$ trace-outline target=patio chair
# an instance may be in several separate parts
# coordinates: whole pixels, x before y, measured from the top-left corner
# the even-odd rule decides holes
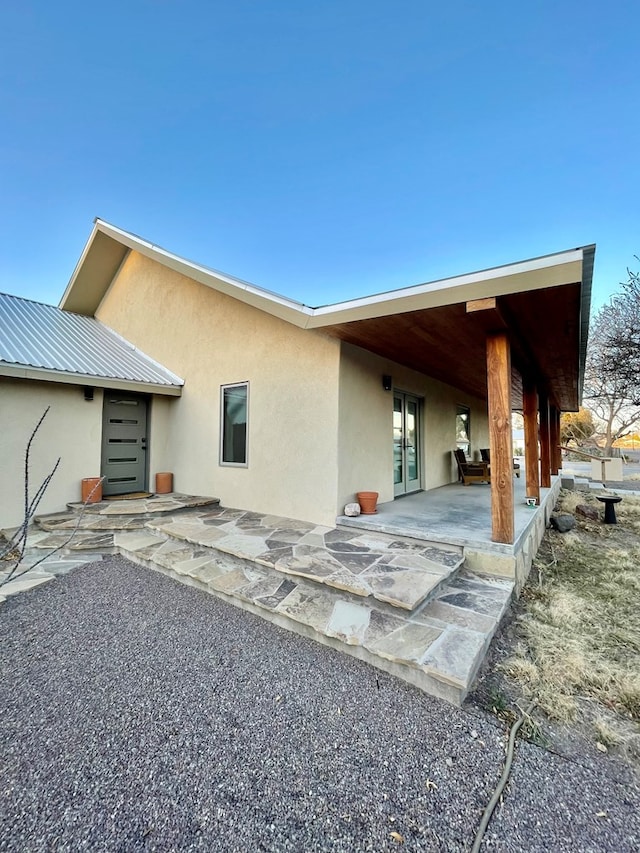
[[[490,483],[490,476],[488,463],[480,462],[468,462],[463,449],[456,449],[453,452],[458,468],[459,474],[459,478],[465,486],[475,483]]]
[[[490,464],[490,451],[487,447],[486,449],[480,449],[481,458],[483,462]],[[520,465],[513,459],[513,469],[516,477],[520,478]]]

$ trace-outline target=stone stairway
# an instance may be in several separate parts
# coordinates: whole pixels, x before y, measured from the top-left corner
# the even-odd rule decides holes
[[[119,553],[113,541],[116,531],[144,529],[147,522],[151,519],[196,508],[219,506],[219,499],[199,497],[175,493],[170,495],[155,496],[139,499],[100,502],[95,504],[69,503],[67,511],[35,517],[35,526],[49,535],[29,536],[32,547],[43,549],[51,549],[63,546],[70,552],[94,551],[103,554]]]
[[[213,499],[171,496],[164,498],[98,504],[85,513],[69,550],[77,557],[81,551],[119,553],[132,561],[204,590],[284,627],[350,654],[410,682],[429,693],[460,705],[470,688],[497,626],[510,602],[514,584],[509,580],[478,575],[464,570],[462,548],[353,529],[320,527],[299,521],[222,507]],[[49,548],[59,545],[78,522],[78,507],[72,505],[69,512],[36,519],[41,529],[34,547]]]

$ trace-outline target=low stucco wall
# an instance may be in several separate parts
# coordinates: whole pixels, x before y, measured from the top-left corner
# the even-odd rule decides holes
[[[164,407],[157,422],[165,443],[160,449],[152,427],[150,475],[158,468],[173,471],[176,490],[219,497],[225,505],[333,525],[336,515],[338,384],[340,343],[322,333],[299,329],[132,252],[127,258],[98,309],[96,317],[186,380],[182,397]],[[219,464],[221,385],[249,381],[248,467],[228,467]]]
[[[465,547],[464,554],[466,568],[480,573],[511,578],[515,580],[514,595],[519,595],[526,581],[559,497],[561,486],[561,477],[553,476],[550,488],[541,491],[541,504],[523,531],[519,534],[515,543],[511,546],[496,544],[489,548],[482,548]]]
[[[489,446],[486,403],[429,377],[349,344],[342,344],[340,365],[339,426],[338,456],[339,466],[338,510],[360,490],[373,490],[379,492],[381,502],[393,500],[393,393],[382,388],[382,375],[392,375],[394,388],[422,398],[421,436],[422,456],[422,488],[431,489],[457,481],[457,473],[452,454],[456,446],[456,408],[458,404],[468,406],[471,411],[471,453],[478,456],[479,448]]]
[[[2,477],[0,481],[0,527],[14,527],[22,522],[24,513],[24,460],[27,443],[33,429],[46,408],[50,409],[32,445],[30,472],[30,496],[32,497],[59,457],[61,462],[39,506],[38,515],[64,510],[67,502],[81,500],[81,479],[100,475],[100,450],[103,395],[101,389],[95,388],[93,401],[85,401],[82,386],[2,378],[0,382],[0,458],[2,462]]]

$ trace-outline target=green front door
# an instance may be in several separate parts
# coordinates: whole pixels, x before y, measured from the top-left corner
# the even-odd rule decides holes
[[[421,461],[420,456],[420,400],[415,396],[401,392],[394,391],[393,429],[394,475],[394,492],[396,496],[419,490],[421,488],[420,477]]]
[[[146,490],[147,397],[130,393],[114,392],[106,390],[104,394],[101,473],[103,477],[103,492],[105,496],[139,492]]]

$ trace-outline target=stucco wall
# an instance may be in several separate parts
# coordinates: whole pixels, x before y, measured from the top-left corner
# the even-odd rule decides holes
[[[81,478],[100,475],[100,449],[103,394],[101,389],[95,388],[93,401],[84,401],[82,386],[3,378],[0,382],[0,458],[2,462],[2,477],[0,481],[0,527],[18,526],[23,520],[24,456],[30,434],[46,407],[51,407],[32,445],[30,473],[31,497],[57,460],[61,456],[61,462],[38,509],[38,515],[64,510],[67,502],[81,500]]]
[[[304,331],[172,271],[132,251],[96,313],[96,317],[186,380],[182,398],[165,405],[157,422],[166,442],[163,448],[156,447],[157,439],[152,435],[151,486],[156,466],[174,472],[176,490],[220,497],[223,504],[331,525],[336,515],[338,383],[340,344],[321,333]],[[219,463],[220,385],[249,381],[248,468],[222,467]]]
[[[155,491],[155,474],[159,472],[172,471],[171,436],[172,414],[174,409],[179,402],[179,398],[174,397],[154,396],[151,401],[150,412],[150,419],[148,425],[148,487],[150,491]]]
[[[421,438],[422,454],[422,488],[431,489],[457,480],[457,472],[452,460],[452,451],[456,446],[456,405],[467,405],[471,411],[471,450],[477,455],[480,447],[488,447],[488,423],[485,403],[438,381],[349,344],[343,344],[340,365],[339,508],[352,499],[357,490],[378,490],[380,502],[393,500],[393,450],[392,437],[393,393],[382,388],[382,375],[392,375],[394,388],[422,398]]]

